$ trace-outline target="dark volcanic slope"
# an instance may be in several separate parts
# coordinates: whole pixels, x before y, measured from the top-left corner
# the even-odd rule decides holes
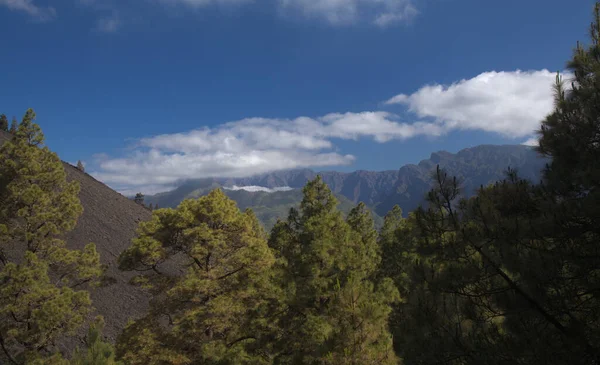
[[[93,303],[98,313],[104,316],[106,324],[104,335],[113,341],[129,318],[136,317],[142,314],[147,309],[149,297],[141,290],[128,284],[129,279],[134,275],[119,271],[117,267],[117,259],[120,253],[129,246],[131,240],[134,236],[138,223],[150,218],[151,212],[108,187],[87,174],[68,164],[64,163],[69,180],[75,180],[79,182],[81,188],[79,197],[84,208],[84,212],[78,221],[76,228],[65,237],[70,248],[82,248],[89,242],[95,243],[101,256],[102,263],[108,265],[107,274],[117,281],[108,286],[95,289],[92,293]]]

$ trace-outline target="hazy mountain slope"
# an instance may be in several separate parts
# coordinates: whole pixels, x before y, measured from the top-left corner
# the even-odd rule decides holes
[[[207,194],[215,188],[223,186],[214,179],[199,179],[195,180],[191,180],[184,183],[174,190],[145,197],[146,206],[151,203],[156,206],[158,203],[158,207],[165,208],[169,207],[174,208],[182,201],[186,199],[199,197]]]
[[[253,210],[266,229],[270,230],[276,222],[278,218],[285,219],[288,215],[290,208],[299,206],[303,196],[300,187],[292,190],[286,191],[266,192],[260,191],[252,192],[244,190],[235,190],[223,189],[227,196],[236,201],[238,206],[242,211],[249,207]],[[222,188],[222,186],[211,179],[197,180],[183,185],[170,193],[163,193],[152,196],[145,197],[145,204],[158,204],[161,208],[176,207],[182,200],[194,198],[205,195],[215,188]],[[338,193],[336,196],[339,202],[338,208],[346,215],[356,204],[344,196]],[[377,226],[381,225],[383,221],[381,217],[374,214],[374,220]]]

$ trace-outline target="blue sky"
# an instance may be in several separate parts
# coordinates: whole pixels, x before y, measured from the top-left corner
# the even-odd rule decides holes
[[[67,161],[83,160],[94,175],[121,191],[161,191],[174,185],[178,179],[222,175],[239,176],[281,168],[310,167],[320,170],[392,169],[421,160],[437,150],[453,151],[480,144],[519,144],[531,138],[539,120],[551,109],[551,85],[555,71],[562,70],[577,40],[586,41],[593,0],[213,0],[0,0],[0,67],[0,112],[20,117],[28,106],[35,108],[49,146]]]

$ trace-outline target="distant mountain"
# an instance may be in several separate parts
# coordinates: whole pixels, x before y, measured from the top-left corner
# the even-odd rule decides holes
[[[432,177],[437,165],[445,169],[450,175],[455,176],[462,181],[463,195],[472,197],[478,188],[491,184],[504,178],[506,172],[509,167],[517,171],[520,177],[537,183],[541,178],[541,172],[548,160],[542,157],[531,147],[519,145],[481,145],[471,148],[464,149],[455,154],[443,151],[432,153],[430,158],[422,161],[417,165],[406,165],[399,169],[398,176],[390,193],[379,197],[375,210],[380,214],[388,211],[396,204],[400,206],[405,213],[414,210],[423,202],[425,194],[434,186]]]
[[[216,187],[249,186],[258,186],[266,188],[289,187],[297,190],[273,192],[252,192],[244,190],[226,190],[227,194],[243,209],[251,207],[268,228],[279,217],[285,217],[290,207],[298,204],[302,198],[299,189],[319,173],[341,202],[342,210],[361,201],[373,209],[379,219],[387,213],[397,203],[405,213],[413,210],[422,203],[425,195],[433,187],[432,175],[438,165],[463,181],[463,188],[466,196],[472,195],[478,188],[502,179],[508,167],[518,170],[520,176],[536,182],[540,179],[542,169],[546,161],[542,158],[530,147],[519,145],[482,145],[476,147],[464,149],[455,154],[444,151],[432,153],[430,158],[415,164],[405,165],[398,170],[378,171],[366,171],[362,170],[348,173],[326,171],[318,173],[309,169],[281,171],[243,178],[214,178],[188,181],[172,191],[146,197],[146,203],[159,204],[160,207],[175,207],[185,198],[193,198],[204,195]]]

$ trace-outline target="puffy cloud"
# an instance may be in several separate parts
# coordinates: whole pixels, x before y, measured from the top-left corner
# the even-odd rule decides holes
[[[412,19],[418,12],[411,0],[300,0],[279,0],[280,4],[283,9],[300,10],[305,16],[320,18],[333,25],[346,25],[365,20],[382,27],[395,23],[406,22]]]
[[[385,104],[399,104],[407,106],[408,110],[423,118],[429,117],[434,119],[437,124],[446,129],[458,129],[479,130],[498,133],[512,138],[530,136],[532,131],[538,128],[541,120],[553,110],[553,85],[556,75],[548,70],[534,71],[517,71],[510,72],[486,72],[470,79],[464,79],[449,86],[437,85],[427,85],[410,95],[400,94],[388,100]]]
[[[118,158],[111,158],[101,154],[96,161],[97,171],[92,175],[122,191],[134,191],[133,187],[144,187],[143,191],[147,191],[146,187],[173,186],[182,180],[203,177],[239,177],[285,169],[347,165],[355,160],[355,156],[334,151],[333,138],[346,139],[371,138],[378,142],[384,142],[394,139],[405,139],[420,135],[439,135],[444,132],[438,125],[420,122],[410,124],[398,122],[395,115],[385,112],[365,112],[359,113],[330,114],[317,118],[300,117],[292,120],[282,119],[251,118],[225,124],[212,128],[204,128],[184,133],[162,135],[138,140],[131,154]]]
[[[35,19],[42,22],[51,20],[56,17],[56,10],[52,7],[40,7],[34,4],[33,0],[0,0],[0,6],[4,6],[12,10],[17,11],[25,12],[30,16]]]

